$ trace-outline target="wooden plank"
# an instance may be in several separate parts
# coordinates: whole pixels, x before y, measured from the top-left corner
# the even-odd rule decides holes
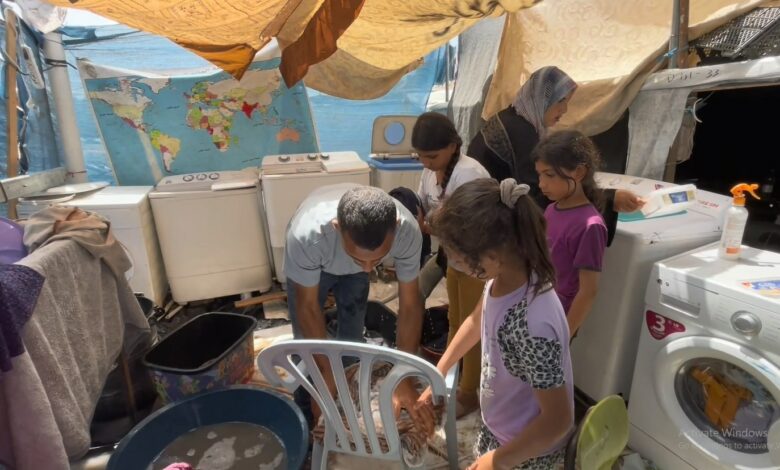
[[[16,84],[17,78],[17,68],[9,62],[6,67],[6,73],[5,77],[7,100],[6,106],[7,110],[7,177],[14,177],[18,175],[18,159],[19,155],[18,138],[18,114],[17,109],[19,104],[18,93]],[[18,61],[17,50],[17,18],[12,9],[7,8],[4,10],[6,34],[6,54],[14,61]],[[7,204],[9,218],[13,219],[17,218],[16,201],[11,199]]]
[[[287,300],[287,293],[283,291],[279,292],[274,292],[250,298],[237,301],[234,304],[235,308],[243,308],[264,303],[267,302],[277,300]]]

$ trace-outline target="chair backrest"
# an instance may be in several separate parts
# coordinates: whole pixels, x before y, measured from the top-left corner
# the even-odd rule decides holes
[[[596,470],[609,470],[620,456],[628,442],[629,432],[629,422],[625,402],[622,397],[614,394],[603,399],[589,409],[579,426],[567,453],[565,465],[566,470],[575,469],[575,459],[581,469]],[[576,449],[576,455],[570,451],[572,447]]]
[[[399,382],[408,377],[416,376],[426,379],[432,388],[434,397],[444,399],[447,395],[445,380],[433,365],[411,354],[377,345],[337,341],[309,340],[292,340],[275,344],[262,351],[258,357],[257,364],[264,377],[275,386],[281,386],[292,392],[300,386],[304,387],[320,407],[327,422],[324,441],[324,449],[350,454],[392,460],[401,460],[402,454],[398,430],[393,411],[392,394]],[[388,450],[385,454],[380,444],[376,424],[370,411],[371,373],[377,360],[393,365],[392,369],[382,382],[379,392],[380,419]],[[359,363],[357,372],[359,401],[354,403],[349,391],[343,360],[355,358]],[[332,368],[337,390],[337,398],[332,396],[315,361],[315,356],[326,358]],[[369,445],[365,445],[361,429],[358,422],[358,409],[369,411],[361,413]],[[338,400],[349,428],[345,426],[335,400]],[[280,376],[275,367],[283,369],[287,374]],[[293,360],[297,356],[300,362]],[[306,377],[311,376],[311,383]]]

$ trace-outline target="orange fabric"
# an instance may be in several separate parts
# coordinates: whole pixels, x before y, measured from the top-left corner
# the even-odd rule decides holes
[[[337,40],[359,15],[365,0],[326,0],[321,6],[315,15],[308,23],[302,35],[293,43],[283,50],[280,71],[288,88],[291,87],[305,76],[310,65],[316,64],[330,57],[337,49]]]
[[[245,44],[228,45],[226,46],[193,44],[184,42],[176,41],[180,45],[188,49],[199,56],[207,60],[239,80],[240,80],[250,65],[252,60],[259,49],[255,49]]]

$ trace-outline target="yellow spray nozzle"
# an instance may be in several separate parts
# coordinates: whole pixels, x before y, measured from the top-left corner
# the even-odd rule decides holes
[[[743,192],[748,192],[756,199],[761,199],[755,192],[759,186],[758,184],[751,184],[741,183],[732,187],[730,191],[734,197],[735,201],[739,200],[744,204],[746,197]]]

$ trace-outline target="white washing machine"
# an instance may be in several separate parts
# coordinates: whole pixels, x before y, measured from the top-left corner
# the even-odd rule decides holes
[[[132,262],[132,268],[127,274],[128,281],[135,292],[139,292],[159,305],[163,305],[167,294],[168,284],[148,195],[153,186],[109,186],[98,190],[82,194],[70,195],[56,199],[42,199],[30,198],[20,203],[20,216],[27,216],[51,204],[78,207],[84,210],[98,213],[110,221],[112,231],[117,240],[124,246]]]
[[[157,227],[158,236],[173,300],[179,304],[230,295],[270,290],[272,283],[257,170],[211,172],[171,176],[161,180],[149,195]]]
[[[717,243],[656,263],[648,283],[631,398],[629,402],[630,436],[629,446],[664,469],[718,469],[767,470],[780,468],[780,254],[745,247],[741,261],[723,260],[717,257]]]
[[[619,394],[628,400],[630,392],[646,285],[654,262],[718,240],[724,215],[731,203],[730,197],[698,190],[696,204],[685,213],[643,220],[619,221],[612,244],[606,251],[596,299],[589,315],[571,346],[574,376],[577,388],[596,401],[612,394]],[[672,184],[631,176],[597,172],[596,179],[600,187],[632,190],[636,194],[644,195]]]
[[[417,192],[420,183],[423,167],[415,153],[411,143],[412,131],[418,116],[378,116],[373,123],[371,153],[368,163],[371,168],[370,185],[389,192],[398,187],[405,187]]]
[[[286,281],[283,263],[287,227],[299,205],[314,189],[328,185],[342,183],[353,183],[369,186],[369,166],[354,151],[313,154],[296,154],[265,156],[262,162],[261,182],[274,268],[277,280],[284,285]]]

